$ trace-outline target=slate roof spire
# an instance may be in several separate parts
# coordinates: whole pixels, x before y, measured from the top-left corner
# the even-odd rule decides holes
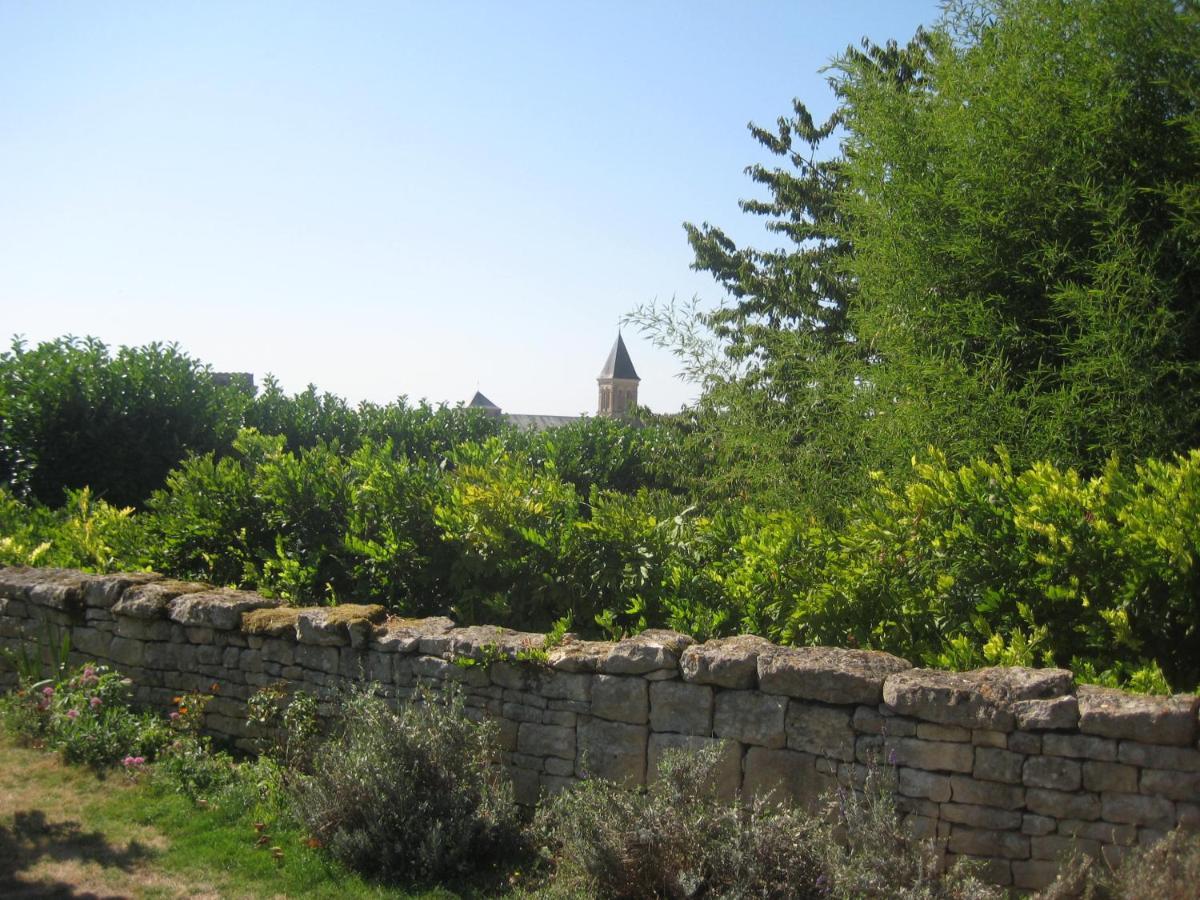
[[[618,336],[602,369],[599,378],[604,379],[624,379],[640,381],[629,355],[619,330]]]

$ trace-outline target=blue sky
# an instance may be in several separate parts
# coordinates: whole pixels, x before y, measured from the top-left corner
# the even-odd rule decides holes
[[[812,2],[301,2],[107,3],[0,0],[0,330],[36,341],[64,334],[95,335],[113,345],[171,341],[220,370],[273,372],[290,391],[312,383],[354,401],[410,397],[457,403],[478,388],[507,411],[566,415],[595,410],[595,379],[623,314],[642,302],[695,295],[714,305],[721,294],[708,276],[694,272],[681,223],[711,221],[745,242],[774,243],[736,205],[755,190],[742,171],[764,155],[745,130],[746,122],[772,123],[799,96],[820,114],[832,106],[820,67],[860,37],[905,39],[938,14],[935,0]],[[626,341],[642,380],[641,401],[660,412],[677,409],[695,390],[677,380],[674,358],[627,328]]]

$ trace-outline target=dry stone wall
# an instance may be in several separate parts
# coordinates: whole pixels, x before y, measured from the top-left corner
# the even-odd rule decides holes
[[[523,803],[590,775],[639,786],[654,776],[659,758],[670,749],[721,746],[718,790],[728,797],[766,794],[812,805],[831,789],[860,789],[872,768],[891,786],[910,831],[937,840],[950,860],[962,854],[982,860],[990,880],[1026,889],[1052,881],[1060,856],[1076,849],[1115,860],[1133,846],[1152,843],[1173,827],[1200,828],[1200,757],[1196,696],[1148,697],[1074,684],[1070,671],[1003,668],[958,673],[921,669],[886,653],[826,648],[784,648],[750,635],[699,643],[674,632],[652,630],[616,643],[568,640],[537,662],[544,636],[482,626],[458,628],[448,619],[398,620],[376,605],[294,610],[256,595],[142,573],[96,576],[67,570],[0,568],[0,646],[35,641],[48,624],[70,629],[75,657],[112,664],[133,678],[140,703],[165,709],[180,692],[221,687],[208,709],[207,727],[243,747],[254,737],[245,721],[245,701],[256,689],[281,682],[314,693],[330,712],[352,684],[370,681],[399,703],[423,686],[460,685],[472,716],[493,718],[499,726],[506,768]]]

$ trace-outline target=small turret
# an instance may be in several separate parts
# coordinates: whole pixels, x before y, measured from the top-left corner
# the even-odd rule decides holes
[[[498,418],[501,414],[501,409],[480,392],[476,391],[470,402],[466,405],[468,409],[481,409],[488,418]]]
[[[637,404],[637,395],[640,379],[635,370],[619,331],[618,336],[597,380],[599,387],[599,394],[597,415],[613,418],[623,418],[629,416]]]

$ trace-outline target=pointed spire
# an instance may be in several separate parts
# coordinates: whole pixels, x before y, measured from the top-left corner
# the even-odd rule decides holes
[[[618,336],[599,376],[602,379],[626,379],[640,381],[624,343],[620,331],[618,331]]]
[[[483,394],[477,390],[471,400],[468,404],[468,408],[481,408],[487,410],[495,410],[499,411],[499,408]]]

